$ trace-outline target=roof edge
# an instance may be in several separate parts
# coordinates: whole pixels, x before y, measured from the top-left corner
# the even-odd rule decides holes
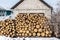
[[[47,7],[51,8],[52,11],[53,9],[53,7],[52,7],[47,3],[43,0],[38,0],[44,3]],[[12,9],[13,9],[23,2],[25,0],[22,0],[20,1],[11,8]]]
[[[51,6],[43,0],[39,0],[42,2],[48,7],[52,9],[53,11],[53,7]]]
[[[23,2],[25,0],[20,0],[19,2],[14,5],[11,9],[13,9]]]

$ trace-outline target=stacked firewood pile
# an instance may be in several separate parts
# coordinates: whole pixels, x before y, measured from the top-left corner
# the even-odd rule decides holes
[[[0,35],[4,34],[3,33],[4,28],[3,30],[4,27],[3,24],[5,22],[1,21],[0,22]],[[2,28],[2,26],[3,26],[3,27]]]
[[[42,36],[40,37],[51,37],[52,32],[50,28],[50,25],[48,25],[48,21],[46,17],[42,16],[39,15],[41,14],[18,14],[16,18],[16,26],[17,36],[24,36],[28,37],[26,36],[30,37],[33,36],[34,37],[38,36],[38,37]]]
[[[14,19],[16,20],[8,19],[4,21],[1,21],[0,24],[0,35],[3,35],[11,37],[51,37],[52,35],[52,31],[48,22],[48,19],[46,17],[42,16],[39,14],[18,14],[16,18]]]
[[[1,35],[3,35],[7,37],[9,36],[10,37],[14,37],[15,35],[15,31],[14,20],[8,19],[3,22],[1,20],[0,25],[0,31]]]

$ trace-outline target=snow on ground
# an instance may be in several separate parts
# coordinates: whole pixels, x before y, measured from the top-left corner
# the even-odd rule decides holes
[[[0,16],[0,21],[3,21],[10,18],[13,19],[15,19],[15,15],[13,14],[12,14],[8,16]]]
[[[51,38],[25,38],[25,40],[60,40],[60,39],[54,38],[55,37]],[[0,40],[23,40],[23,38],[11,38],[3,36],[0,36]]]

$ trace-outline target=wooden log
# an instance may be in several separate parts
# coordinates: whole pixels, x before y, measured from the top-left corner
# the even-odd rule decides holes
[[[27,33],[29,33],[28,29],[26,32]]]
[[[26,36],[24,35],[26,34],[22,33],[22,37]]]
[[[27,35],[29,34],[25,33],[25,37],[29,36]]]
[[[47,35],[48,33],[49,35],[49,31],[45,31]]]
[[[41,35],[41,33],[37,33],[37,36],[40,37]]]
[[[33,33],[33,37],[37,36],[36,35],[36,33]]]
[[[29,37],[33,36],[31,35],[33,34],[29,33]]]
[[[44,31],[43,33],[42,31],[41,36],[44,37],[45,35]]]
[[[36,28],[40,28],[40,25],[36,25]]]
[[[41,28],[37,30],[39,31],[37,32],[42,32],[42,28]]]
[[[37,32],[37,29],[34,29],[34,32]]]

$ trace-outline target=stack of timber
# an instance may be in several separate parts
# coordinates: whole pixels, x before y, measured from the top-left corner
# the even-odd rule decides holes
[[[44,16],[39,15],[41,14],[33,14],[29,13],[31,14],[26,13],[22,14],[23,13],[19,13],[15,19],[16,20],[10,19],[8,19],[4,21],[0,21],[0,35],[4,35],[4,36],[8,37],[8,36],[13,38],[14,37],[51,37],[52,35],[52,31],[48,22],[48,19]]]
[[[18,14],[16,18],[16,28],[17,36],[22,37],[51,37],[52,35],[51,36],[52,32],[50,28],[50,25],[48,25],[48,19],[46,17],[42,16],[39,14],[24,14],[20,13],[22,14]]]

